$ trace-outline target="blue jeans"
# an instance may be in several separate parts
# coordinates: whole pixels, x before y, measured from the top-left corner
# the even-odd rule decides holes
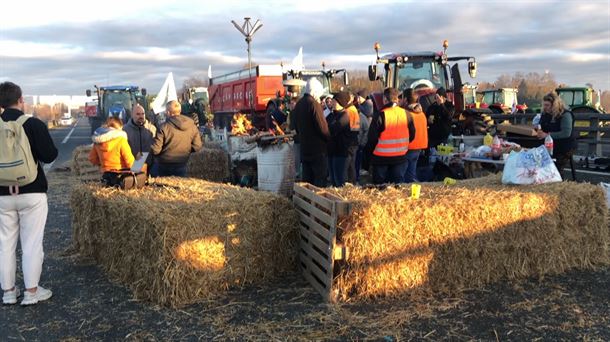
[[[373,184],[380,184],[389,183],[398,184],[403,182],[403,178],[407,167],[407,162],[402,163],[393,165],[373,165]]]
[[[187,165],[185,164],[163,164],[159,163],[158,166],[158,173],[159,177],[166,177],[173,176],[182,177],[186,177]]]
[[[417,164],[419,157],[421,153],[421,150],[409,150],[406,155],[407,161],[407,165],[406,170],[404,176],[404,183],[418,182],[417,175]]]
[[[328,159],[330,159],[330,172],[331,184],[336,187],[340,187],[344,185],[347,177],[348,157],[338,156],[332,156]]]

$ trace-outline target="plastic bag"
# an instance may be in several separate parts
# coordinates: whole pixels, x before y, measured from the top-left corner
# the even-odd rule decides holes
[[[512,151],[505,162],[502,180],[502,184],[517,184],[521,185],[538,184],[557,182],[562,182],[561,176],[548,152],[544,146],[540,146],[526,151],[516,152]]]
[[[605,183],[601,182],[600,185],[604,191],[604,192],[606,199],[608,208],[610,208],[610,183]]]

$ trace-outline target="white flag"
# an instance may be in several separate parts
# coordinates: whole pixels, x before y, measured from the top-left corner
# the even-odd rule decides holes
[[[211,65],[209,65],[208,70],[208,71],[207,75],[210,80],[212,77],[212,72]]]
[[[165,107],[167,103],[173,100],[177,100],[177,94],[172,72],[170,72],[167,77],[157,96],[151,105],[151,106],[156,115],[165,111]]]
[[[304,69],[303,54],[303,47],[300,47],[299,51],[297,55],[292,61],[292,70],[294,70],[299,71]]]

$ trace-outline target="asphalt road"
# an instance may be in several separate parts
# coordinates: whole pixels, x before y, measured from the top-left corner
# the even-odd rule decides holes
[[[89,124],[87,118],[80,118],[71,126],[57,127],[49,130],[55,145],[59,151],[58,158],[53,163],[45,165],[45,171],[67,167],[72,156],[72,152],[77,146],[89,144],[91,143],[90,125]]]

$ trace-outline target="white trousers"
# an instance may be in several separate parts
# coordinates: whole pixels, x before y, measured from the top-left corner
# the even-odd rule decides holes
[[[43,248],[43,239],[48,210],[47,195],[43,193],[32,193],[12,196],[0,196],[0,284],[3,290],[7,290],[15,286],[16,268],[16,249],[19,236],[20,237],[22,252],[22,265],[25,288],[36,288],[40,279],[44,255]]]

